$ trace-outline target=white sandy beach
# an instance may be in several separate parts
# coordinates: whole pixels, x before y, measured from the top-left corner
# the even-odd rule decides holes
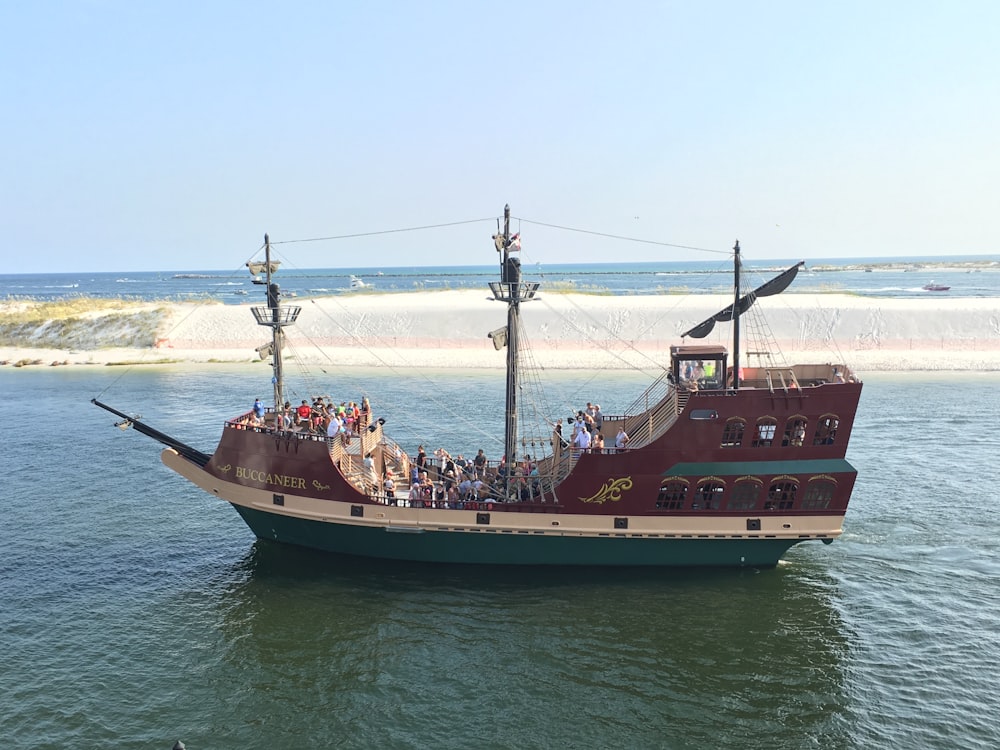
[[[907,299],[877,299],[835,294],[784,294],[757,302],[773,340],[766,350],[781,352],[783,362],[844,362],[858,372],[914,370],[1000,370],[1000,303],[997,299],[940,297]],[[485,291],[449,291],[430,293],[369,294],[285,301],[303,307],[296,325],[288,329],[286,360],[356,366],[503,368],[504,354],[495,350],[487,333],[506,324],[505,306],[490,299]],[[548,368],[614,368],[648,367],[668,361],[670,345],[682,342],[679,334],[726,306],[731,301],[723,296],[611,296],[542,293],[539,300],[522,304],[522,321],[535,363]],[[0,360],[74,364],[247,362],[258,358],[254,349],[269,340],[269,329],[257,325],[247,305],[160,303],[149,307],[168,308],[154,346],[146,349],[105,348],[73,351],[24,347],[0,347]],[[709,338],[688,343],[729,343],[730,324],[718,324]],[[744,317],[744,331],[751,334],[745,352],[761,346],[753,337],[756,316]]]

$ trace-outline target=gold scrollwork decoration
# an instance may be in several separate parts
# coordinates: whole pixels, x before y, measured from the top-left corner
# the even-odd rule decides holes
[[[318,491],[325,491],[330,489],[330,486],[322,484],[317,480],[313,480],[312,484],[314,488]]]
[[[217,471],[222,474],[228,474],[232,469],[232,465],[228,464],[222,467],[217,467]]]
[[[602,504],[608,501],[613,502],[619,502],[623,493],[629,490],[633,487],[633,482],[630,476],[624,478],[612,479],[605,483],[599,491],[589,498],[578,498],[581,502],[588,503]]]

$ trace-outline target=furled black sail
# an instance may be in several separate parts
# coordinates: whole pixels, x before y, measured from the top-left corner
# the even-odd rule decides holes
[[[778,276],[740,298],[735,306],[737,315],[741,315],[752,306],[758,297],[772,296],[783,292],[794,280],[800,268],[804,265],[804,260],[786,270]],[[731,304],[724,309],[681,335],[682,337],[703,338],[711,332],[716,322],[724,322],[733,320],[734,310],[734,304]]]

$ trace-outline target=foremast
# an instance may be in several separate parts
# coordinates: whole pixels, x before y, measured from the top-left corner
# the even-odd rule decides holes
[[[506,344],[506,384],[504,462],[507,468],[504,478],[505,489],[517,460],[518,424],[517,402],[519,369],[519,325],[520,303],[533,299],[539,287],[537,282],[522,282],[520,258],[513,254],[520,250],[520,237],[510,233],[510,209],[509,204],[504,207],[503,230],[493,237],[496,250],[500,255],[500,282],[490,282],[489,286],[496,300],[506,302],[508,306],[506,327],[490,333],[497,350]]]
[[[271,328],[272,334],[271,342],[257,349],[262,359],[270,354],[272,358],[274,405],[275,413],[280,412],[284,403],[282,357],[284,327],[294,325],[301,310],[300,306],[280,307],[280,289],[278,284],[273,282],[272,278],[280,265],[280,261],[272,261],[269,237],[266,233],[264,237],[265,253],[265,263],[249,261],[246,265],[254,277],[254,283],[265,285],[267,303],[266,307],[251,307],[252,312],[258,324]],[[261,272],[265,274],[264,280],[259,278]]]

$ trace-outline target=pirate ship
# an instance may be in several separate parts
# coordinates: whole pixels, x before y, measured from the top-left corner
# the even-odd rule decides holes
[[[522,279],[519,236],[511,233],[508,207],[493,239],[499,259],[499,279],[489,284],[493,299],[506,305],[506,324],[488,334],[506,359],[504,446],[501,460],[449,467],[408,456],[380,421],[361,414],[346,426],[338,413],[292,415],[286,409],[282,352],[286,330],[295,324],[302,308],[282,304],[269,238],[265,235],[263,263],[247,264],[263,285],[267,304],[251,308],[258,324],[271,330],[271,341],[259,351],[272,359],[273,406],[226,420],[216,450],[207,454],[95,399],[93,403],[122,418],[122,423],[162,443],[162,463],[206,492],[232,505],[259,539],[350,555],[440,563],[631,566],[773,566],[794,544],[814,540],[831,543],[840,533],[857,473],[845,457],[862,386],[846,363],[750,364],[741,350],[741,317],[761,298],[780,293],[793,282],[801,262],[754,290],[743,290],[739,242],[734,248],[733,302],[686,333],[670,349],[670,361],[631,407],[618,414],[602,414],[599,427],[610,443],[597,448],[590,439],[592,420],[555,434],[529,456],[519,436],[521,306],[539,295],[540,283]],[[731,346],[688,342],[705,337],[718,322],[732,324]]]

